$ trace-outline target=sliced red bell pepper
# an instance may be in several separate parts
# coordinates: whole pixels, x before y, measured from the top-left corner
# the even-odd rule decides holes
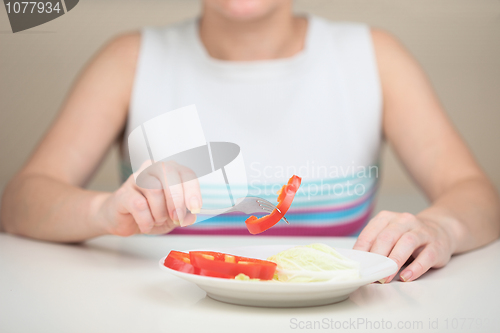
[[[191,251],[189,254],[191,259],[191,263],[198,269],[209,272],[232,278],[242,273],[253,279],[269,280],[273,278],[276,268],[276,263],[270,261],[244,257],[236,256],[224,253],[207,251]]]
[[[178,271],[187,273],[198,274],[199,270],[194,267],[191,263],[189,254],[187,253],[172,250],[165,259],[164,264],[167,267]]]
[[[251,216],[245,221],[247,228],[251,234],[257,234],[262,232],[270,228],[279,222],[284,216],[288,211],[292,203],[296,193],[301,183],[301,178],[295,175],[289,179],[288,183],[281,188],[278,192],[278,196],[277,200],[278,202],[277,209],[273,210],[271,214],[258,218],[254,216]]]
[[[209,271],[205,269],[200,269],[192,265],[189,253],[186,253],[172,250],[166,258],[163,264],[167,267],[181,272],[188,273],[205,276],[224,278],[233,278],[230,276],[225,274],[221,274],[216,272]]]
[[[250,216],[245,222],[247,228],[251,234],[258,234],[270,228],[276,224],[282,219],[283,215],[275,209],[271,214],[258,218],[255,216]]]
[[[300,186],[301,182],[301,178],[295,175],[288,180],[287,185],[284,185],[278,193],[279,195],[277,199],[278,203],[277,207],[280,212],[284,215],[286,214],[292,203],[296,193]]]

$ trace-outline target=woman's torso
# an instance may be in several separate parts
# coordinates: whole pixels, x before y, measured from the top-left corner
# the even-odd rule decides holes
[[[207,141],[224,141],[237,143],[241,148],[248,178],[249,194],[260,196],[272,201],[276,200],[275,191],[295,173],[303,178],[302,186],[287,217],[291,225],[279,224],[263,233],[269,235],[298,235],[327,236],[356,234],[365,225],[371,212],[378,176],[378,157],[381,140],[381,92],[369,29],[366,25],[347,23],[334,23],[311,15],[304,50],[292,58],[252,62],[230,62],[213,59],[206,52],[198,36],[197,21],[192,20],[168,27],[144,29],[124,144],[123,177],[130,175],[126,138],[133,129],[158,115],[192,104],[196,105]],[[177,228],[173,233],[196,234],[248,234],[242,214],[226,214],[201,222],[187,228]]]

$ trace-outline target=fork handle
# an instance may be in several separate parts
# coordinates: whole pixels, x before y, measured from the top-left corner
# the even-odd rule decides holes
[[[208,215],[219,215],[221,214],[230,212],[235,211],[233,205],[233,207],[217,209],[200,209],[200,212],[197,214]]]

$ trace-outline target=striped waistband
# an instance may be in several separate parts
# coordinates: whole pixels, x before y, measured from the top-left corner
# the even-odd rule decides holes
[[[345,187],[348,181],[334,183],[337,184],[344,184],[344,190],[342,194],[338,185],[337,192],[326,192],[326,186],[323,192],[319,191],[311,191],[310,182],[304,182],[301,186],[302,191],[298,192],[290,209],[286,215],[290,225],[281,222],[261,235],[278,236],[346,236],[358,234],[368,221],[374,206],[374,200],[378,184],[376,179],[350,180],[352,188],[348,191]],[[170,233],[193,235],[197,234],[212,235],[249,235],[244,222],[248,216],[242,213],[229,213],[213,217],[185,228],[177,228]],[[260,195],[271,202],[276,201],[276,196]],[[359,185],[355,193],[354,184]]]
[[[291,225],[280,222],[275,226],[261,234],[271,236],[353,236],[358,234],[369,220],[375,203],[375,195],[378,188],[378,178],[371,175],[367,177],[350,177],[308,180],[304,179],[286,216]],[[199,216],[200,222],[188,227],[174,229],[170,234],[201,235],[250,235],[244,222],[249,217],[242,213],[228,213],[206,219],[207,216]],[[276,183],[256,184],[250,181],[248,188],[249,196],[257,196],[275,203],[277,196],[276,191],[281,188],[282,184]],[[210,186],[209,190],[203,188],[203,208],[221,208],[220,204],[225,200],[218,193],[227,193],[227,187]],[[121,167],[122,179],[126,179],[132,173],[129,166],[122,162]]]

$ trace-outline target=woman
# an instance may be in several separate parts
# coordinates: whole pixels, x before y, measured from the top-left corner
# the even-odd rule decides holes
[[[287,230],[310,235],[354,235],[368,222],[377,175],[357,174],[358,170],[376,165],[382,135],[394,149],[410,173],[432,202],[430,207],[418,214],[382,212],[371,219],[361,232],[354,248],[381,254],[395,260],[400,268],[412,256],[416,259],[399,274],[402,281],[413,281],[432,267],[443,267],[453,254],[472,250],[498,238],[500,231],[500,207],[496,192],[445,115],[420,67],[400,44],[387,33],[356,24],[332,23],[316,17],[293,17],[291,0],[204,0],[202,18],[169,27],[151,29],[118,37],[108,44],[89,64],[75,85],[58,118],[29,161],[7,186],[2,204],[2,223],[7,232],[50,241],[75,242],[106,234],[126,236],[138,233],[210,232],[236,234],[244,225],[221,220],[209,228],[199,225],[175,228],[192,224],[202,203],[196,193],[184,188],[178,193],[140,189],[130,176],[115,193],[92,192],[82,189],[110,147],[117,139],[145,121],[165,112],[196,103],[208,140],[238,142],[245,155],[251,190],[263,196],[271,196],[267,190],[291,175],[282,170],[302,170],[311,180],[304,179],[302,198],[297,198],[297,211],[290,211],[291,229],[274,227],[283,234],[291,234]],[[361,191],[348,190],[353,184],[362,184]],[[333,187],[335,193],[322,193],[326,185]],[[347,168],[357,166],[351,177]],[[380,281],[390,282],[394,275]],[[188,209],[175,210],[180,205]]]

